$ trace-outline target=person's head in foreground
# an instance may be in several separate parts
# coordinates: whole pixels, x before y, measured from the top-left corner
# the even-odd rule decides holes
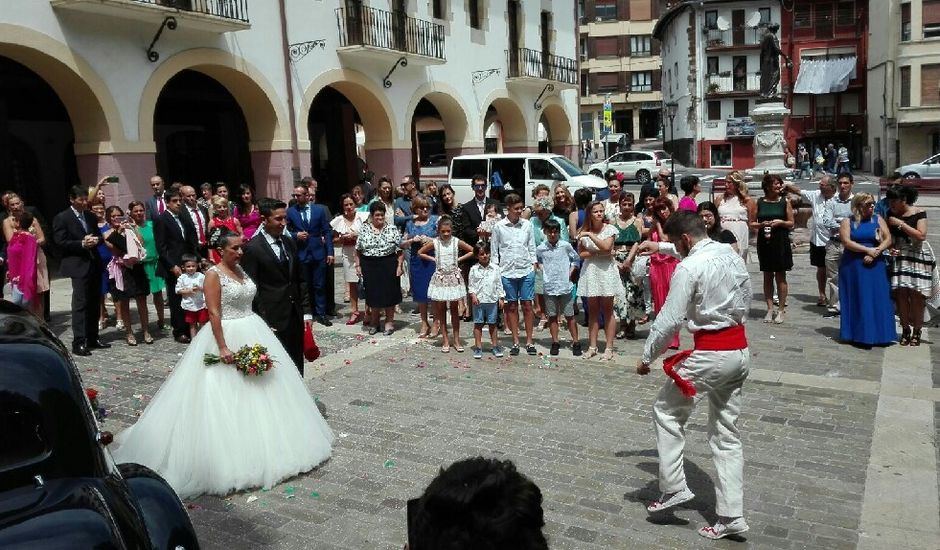
[[[542,530],[544,523],[541,492],[533,482],[517,471],[513,462],[477,457],[461,460],[442,470],[429,485],[414,507],[409,506],[409,550],[548,550],[548,544]]]

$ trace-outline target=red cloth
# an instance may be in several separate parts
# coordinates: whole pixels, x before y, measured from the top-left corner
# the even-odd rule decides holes
[[[208,310],[204,308],[198,311],[185,311],[184,314],[185,322],[190,324],[195,323],[205,324],[209,321],[209,317]]]
[[[25,231],[16,231],[12,235],[7,247],[7,258],[8,266],[7,277],[17,288],[22,295],[24,303],[30,303],[36,298],[37,284],[37,266],[38,244],[36,237]]]
[[[320,350],[315,341],[313,334],[311,325],[308,322],[306,325],[304,339],[304,356],[307,361],[315,361],[320,355]]]
[[[727,351],[743,349],[748,347],[744,325],[738,325],[728,328],[710,331],[705,329],[693,333],[694,349],[681,351],[665,359],[663,365],[663,370],[676,384],[685,396],[692,397],[697,393],[693,383],[682,378],[675,372],[675,368],[689,357],[695,350],[706,351]]]
[[[158,196],[157,201],[157,206],[158,214],[162,214],[165,210],[165,202],[163,198]]]

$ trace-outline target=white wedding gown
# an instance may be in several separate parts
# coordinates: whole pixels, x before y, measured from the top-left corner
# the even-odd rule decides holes
[[[203,358],[206,353],[218,354],[218,348],[209,323],[199,331],[171,374],[162,385],[136,423],[116,436],[111,452],[118,463],[131,462],[145,465],[161,474],[183,499],[204,494],[224,495],[233,491],[256,487],[268,488],[289,477],[311,470],[330,456],[334,434],[320,414],[301,377],[282,345],[262,319],[251,311],[251,305],[257,288],[242,270],[244,282],[240,283],[213,267],[220,277],[222,292],[222,326],[226,344],[233,352],[245,345],[261,344],[267,348],[276,366],[260,376],[246,376],[229,364],[204,365]]]

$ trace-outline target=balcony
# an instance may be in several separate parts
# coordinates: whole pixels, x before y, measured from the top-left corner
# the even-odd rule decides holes
[[[232,32],[251,28],[248,13],[248,0],[49,0],[53,8],[77,11],[94,15],[149,22],[158,25],[168,16],[174,16],[180,25],[185,28],[217,33]]]
[[[393,60],[404,57],[418,65],[428,65],[443,64],[445,60],[445,31],[442,25],[408,16],[403,12],[394,12],[363,6],[354,9],[339,8],[335,10],[340,46],[336,51],[341,55],[366,59],[384,58]]]
[[[564,89],[576,89],[578,85],[578,68],[576,60],[526,48],[520,48],[506,51],[508,70],[507,84],[512,85],[539,87],[551,83]]]
[[[706,97],[733,97],[737,96],[744,97],[759,94],[760,90],[760,72],[750,72],[743,75],[733,75],[730,73],[722,73],[706,75],[705,84]]]
[[[705,47],[706,51],[714,51],[759,48],[764,32],[763,27],[752,28],[750,27],[738,27],[724,31],[714,28],[704,28]]]

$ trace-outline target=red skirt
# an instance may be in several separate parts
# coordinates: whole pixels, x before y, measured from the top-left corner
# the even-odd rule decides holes
[[[195,323],[204,324],[208,322],[209,318],[208,310],[204,308],[198,311],[185,311],[185,322],[190,324]]]

